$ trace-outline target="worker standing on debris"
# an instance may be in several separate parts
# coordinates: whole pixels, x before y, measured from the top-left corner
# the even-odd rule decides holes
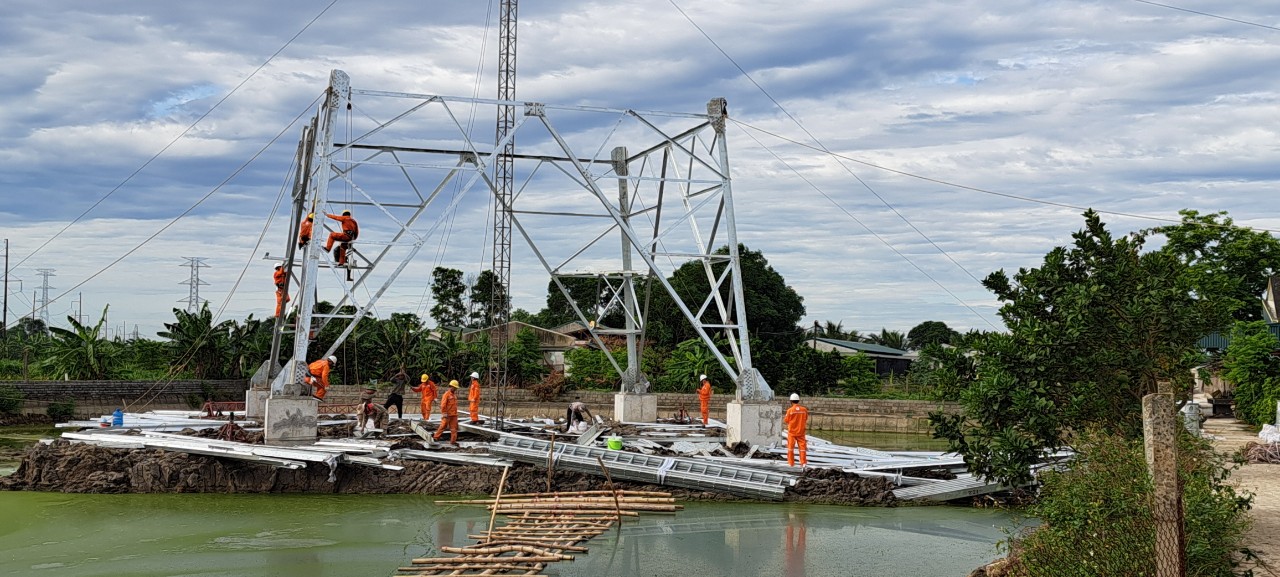
[[[330,356],[313,362],[308,365],[309,373],[304,380],[305,384],[310,385],[313,389],[313,396],[319,400],[323,400],[330,385],[329,377],[331,369],[336,365],[337,359],[333,356]]]
[[[386,409],[376,403],[371,398],[360,405],[360,428],[367,432],[369,429],[369,424],[372,420],[372,428],[379,429],[385,429],[387,420],[389,415]]]
[[[440,403],[442,414],[441,422],[437,430],[433,436],[433,441],[439,441],[446,430],[451,431],[450,443],[457,446],[458,421],[458,409],[456,392],[459,387],[458,380],[451,380],[441,399]]]
[[[414,386],[412,390],[421,394],[420,408],[424,422],[430,415],[431,407],[437,396],[438,392],[436,383],[430,379],[428,374],[425,373],[421,375],[419,386]]]
[[[340,223],[341,229],[330,233],[325,246],[326,252],[331,251],[336,240],[339,244],[338,248],[334,253],[336,263],[341,266],[346,264],[347,252],[350,247],[350,243],[357,239],[359,232],[358,222],[351,216],[351,210],[345,210],[339,215],[325,213],[327,217]]]
[[[588,426],[585,424],[594,421],[594,417],[585,403],[575,399],[569,406],[566,413],[566,432],[571,433],[576,431],[580,433],[585,431]]]
[[[700,406],[701,415],[704,426],[709,425],[709,407],[713,391],[711,383],[705,374],[699,376],[701,386],[698,390],[698,395]]]
[[[802,467],[807,465],[807,444],[806,433],[808,414],[808,410],[800,404],[800,396],[794,392],[790,397],[791,406],[787,410],[784,416],[784,424],[787,431],[787,460],[789,466],[794,466],[795,449],[798,447],[800,463]]]
[[[285,304],[289,299],[286,288],[288,276],[288,271],[284,269],[283,264],[276,264],[273,275],[273,279],[276,289],[276,303],[275,316],[278,317],[282,316]]]
[[[403,418],[403,393],[409,378],[405,371],[402,367],[397,374],[391,377],[392,388],[389,393],[386,401],[383,405],[389,416],[389,410],[393,405],[397,410],[397,419]]]
[[[481,388],[479,376],[477,372],[470,373],[471,381],[468,393],[470,420],[471,424],[476,424],[480,422],[479,415],[479,411],[481,399]]]
[[[299,230],[298,245],[299,249],[303,248],[308,244],[312,237],[315,213],[309,213],[300,224]]]

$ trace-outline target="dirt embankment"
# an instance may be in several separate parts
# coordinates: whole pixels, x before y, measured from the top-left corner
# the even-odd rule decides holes
[[[502,472],[495,467],[452,465],[422,461],[399,461],[404,470],[394,471],[354,465],[338,465],[330,483],[328,466],[313,464],[298,470],[278,469],[255,463],[165,451],[113,449],[58,441],[48,445],[36,445],[27,450],[17,470],[10,477],[0,477],[0,489],[82,493],[327,493],[362,494],[494,494]],[[893,505],[892,485],[882,478],[865,479],[835,471],[811,471],[787,494],[787,501],[835,504]],[[522,493],[548,491],[546,469],[518,463],[510,472],[503,492]],[[599,490],[605,487],[605,480],[596,476],[556,470],[552,478],[551,491]],[[731,495],[619,481],[615,484],[622,489],[669,491],[682,500],[738,501]]]

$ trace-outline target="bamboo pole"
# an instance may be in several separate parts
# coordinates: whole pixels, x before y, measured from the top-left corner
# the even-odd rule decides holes
[[[672,497],[630,497],[624,496],[611,498],[607,496],[577,496],[538,498],[527,497],[522,498],[506,495],[502,502],[513,503],[555,503],[578,502],[611,502],[616,500],[622,503],[676,503],[676,499]],[[450,500],[434,501],[439,505],[489,505],[493,503],[493,499],[487,498],[484,499]]]
[[[579,510],[559,509],[510,509],[499,512],[505,513],[510,512],[528,512],[552,514],[569,514],[577,512]],[[622,511],[620,515],[627,516],[639,516],[638,511]],[[601,512],[597,510],[583,511],[581,512],[594,514]],[[617,514],[611,514],[608,518],[616,520]]]
[[[550,495],[556,495],[565,496],[569,495],[582,496],[607,496],[614,493],[627,496],[658,497],[672,497],[671,492],[653,491],[645,491],[623,490],[618,491],[600,490],[586,490],[582,491],[565,491],[549,493],[538,493],[508,494],[507,497],[512,498],[539,497]],[[436,501],[439,503],[449,501]]]
[[[538,547],[526,545],[505,545],[494,547],[440,547],[441,552],[454,553],[462,555],[499,555],[503,553],[519,552],[528,553],[537,557],[549,557],[555,559],[573,560],[573,556],[554,552]],[[465,557],[460,559],[476,561],[484,557]],[[493,559],[498,559],[504,561],[509,561],[513,558],[491,557]],[[526,560],[522,556],[520,560]]]
[[[501,476],[500,481],[493,503],[494,506],[488,524],[487,532],[492,532],[494,523],[502,493],[510,468],[509,466],[503,468],[503,472]]]
[[[517,511],[527,509],[534,509],[568,511],[579,511],[598,513],[600,509],[622,509],[614,503],[604,502],[516,503],[504,503],[497,504],[496,508],[507,511]],[[632,503],[626,505],[625,510],[640,511],[655,511],[674,512],[682,509],[683,505],[671,504],[660,504]]]
[[[611,476],[601,457],[597,455],[596,459],[601,469],[604,473],[609,489],[615,493],[612,495],[615,509],[620,515],[621,511],[621,508],[619,504],[619,498],[616,492],[616,489],[612,481]],[[617,530],[620,535],[622,521],[620,516],[617,525]]]
[[[435,564],[441,566],[439,570],[452,570],[463,564],[487,565],[506,563],[517,560],[521,562],[550,562],[564,560],[558,555],[545,555],[547,556],[515,557],[447,557],[412,559],[413,564]]]
[[[519,546],[540,547],[565,551],[582,552],[584,553],[588,551],[587,547],[578,545],[568,544],[564,544],[565,539],[561,539],[553,541],[547,541],[545,538],[540,540],[516,539],[507,539],[479,542],[476,546]]]

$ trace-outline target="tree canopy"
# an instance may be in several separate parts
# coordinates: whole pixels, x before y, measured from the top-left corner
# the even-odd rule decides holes
[[[1249,321],[1262,319],[1262,311],[1259,301],[1270,276],[1280,272],[1280,241],[1268,233],[1237,226],[1225,211],[1203,215],[1194,210],[1181,210],[1181,223],[1151,229],[1151,233],[1164,235],[1166,242],[1161,250],[1175,256],[1188,266],[1188,276],[1193,289],[1200,295],[1214,295],[1223,299],[1236,320]]]

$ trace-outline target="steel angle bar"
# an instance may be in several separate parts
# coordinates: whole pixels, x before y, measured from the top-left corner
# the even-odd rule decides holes
[[[458,453],[450,453],[409,449],[399,449],[392,451],[391,458],[411,460],[423,460],[458,464],[491,466],[499,468],[513,466],[515,461],[508,459],[497,458],[489,455]]]

